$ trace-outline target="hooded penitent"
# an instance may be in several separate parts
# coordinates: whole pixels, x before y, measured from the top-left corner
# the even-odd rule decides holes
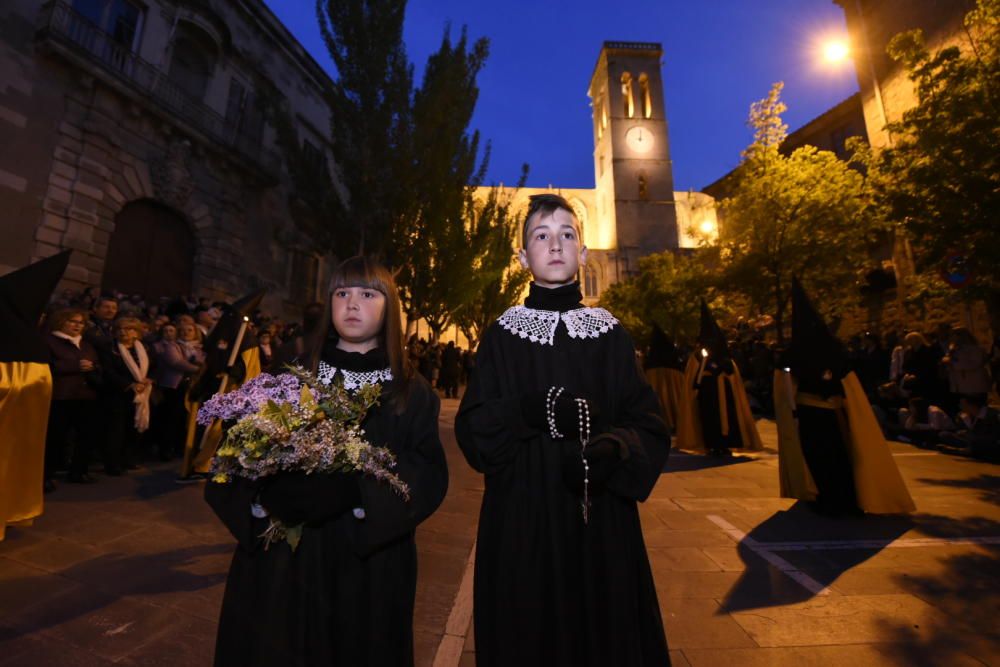
[[[266,290],[258,290],[239,299],[224,309],[221,317],[204,341],[204,348],[206,355],[205,367],[194,381],[188,395],[189,420],[181,475],[187,475],[193,471],[206,472],[221,438],[221,425],[216,423],[208,427],[208,432],[199,439],[196,430],[196,413],[202,403],[220,390],[225,391],[235,389],[242,383],[259,375],[261,370],[258,344],[256,337],[249,327],[244,325],[259,306],[265,294]],[[240,347],[232,367],[228,365],[238,338]],[[240,339],[241,327],[244,333]]]
[[[778,370],[775,376],[775,395],[779,440],[779,472],[783,496],[815,501],[822,511],[835,514],[863,511],[871,513],[896,513],[913,511],[915,507],[898,470],[859,381],[853,371],[849,371],[846,348],[830,331],[797,280],[793,280],[792,293],[793,314],[792,340],[788,355],[789,371]]]
[[[730,355],[725,334],[712,315],[706,303],[702,299],[699,347],[687,362],[685,373],[684,396],[678,422],[676,447],[718,453],[734,449],[759,450],[763,448],[753,417],[740,372]]]
[[[673,432],[677,430],[684,392],[684,362],[678,349],[674,342],[658,325],[654,324],[648,353],[644,365],[644,374],[659,398],[668,425]]]
[[[48,364],[49,352],[38,326],[40,318],[51,295],[67,266],[70,252],[66,251],[0,277],[0,401],[0,541],[8,524],[28,523],[42,513],[43,474],[46,432],[52,389],[52,380]]]

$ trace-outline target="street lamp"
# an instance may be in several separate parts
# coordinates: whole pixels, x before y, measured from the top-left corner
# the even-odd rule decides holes
[[[850,50],[846,42],[841,40],[832,40],[825,43],[822,48],[824,60],[828,63],[833,64],[839,64],[845,62],[850,55]]]

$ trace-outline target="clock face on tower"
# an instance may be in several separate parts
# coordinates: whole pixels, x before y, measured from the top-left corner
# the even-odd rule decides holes
[[[637,153],[643,154],[648,152],[654,147],[654,136],[647,128],[636,126],[629,129],[626,133],[625,137],[627,146],[632,150]]]

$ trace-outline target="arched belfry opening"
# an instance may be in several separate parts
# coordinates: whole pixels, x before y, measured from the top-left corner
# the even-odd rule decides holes
[[[625,117],[630,118],[634,118],[635,107],[633,89],[633,78],[629,72],[624,72],[621,78],[621,88],[623,97],[624,111]]]
[[[127,203],[115,217],[115,228],[110,237],[101,284],[102,291],[118,289],[140,294],[147,298],[186,295],[191,293],[192,287],[196,240],[189,224],[178,212],[153,200],[144,199]]]

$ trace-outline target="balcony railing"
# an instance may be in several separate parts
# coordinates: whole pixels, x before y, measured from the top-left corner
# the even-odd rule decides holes
[[[223,116],[186,92],[157,67],[137,56],[130,48],[72,9],[70,5],[61,1],[51,1],[44,6],[39,37],[66,47],[101,67],[103,71],[142,93],[158,108],[182,120],[210,139],[250,160],[271,176],[276,175],[281,158],[274,152],[263,147],[259,138],[240,132],[237,127]]]

